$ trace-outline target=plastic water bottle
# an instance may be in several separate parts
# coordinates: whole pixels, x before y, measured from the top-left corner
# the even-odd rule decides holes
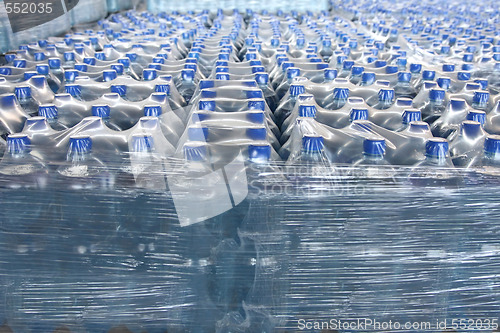
[[[304,135],[302,139],[302,150],[298,158],[298,162],[309,164],[321,164],[328,163],[329,161],[324,151],[324,138],[320,136],[314,135]]]
[[[449,145],[447,140],[442,138],[433,138],[428,140],[425,146],[426,156],[425,160],[418,166],[435,167],[453,167],[453,164],[450,158],[449,151]]]
[[[27,114],[32,116],[37,114],[38,112],[38,104],[33,98],[31,92],[32,91],[30,86],[19,86],[15,88],[15,94],[18,101],[21,106],[26,113]]]
[[[65,162],[57,168],[56,172],[58,189],[57,193],[59,202],[62,208],[62,220],[66,224],[59,227],[65,234],[66,241],[60,245],[61,249],[62,260],[67,263],[72,271],[87,270],[108,251],[109,244],[118,226],[118,221],[113,220],[117,209],[114,203],[102,200],[103,195],[114,187],[114,177],[105,165],[98,159],[93,156],[92,149],[93,142],[88,135],[74,135],[69,137],[69,146]],[[66,230],[73,230],[70,234],[66,234]],[[93,210],[93,214],[88,214],[89,210]],[[73,204],[78,201],[78,205]],[[104,215],[108,218],[103,219]]]
[[[363,158],[357,162],[352,163],[355,165],[390,165],[385,159],[386,144],[385,139],[381,138],[366,138],[363,142]]]
[[[58,121],[58,111],[57,107],[53,104],[44,104],[40,106],[39,107],[38,116],[45,117],[51,128],[55,130],[60,131],[67,129],[67,126],[66,126]]]
[[[111,109],[109,105],[101,104],[97,105],[93,105],[91,109],[92,115],[92,116],[96,116],[102,118],[103,121],[106,126],[113,130],[117,131],[121,131],[122,129],[121,127],[116,124],[112,121],[111,120]]]

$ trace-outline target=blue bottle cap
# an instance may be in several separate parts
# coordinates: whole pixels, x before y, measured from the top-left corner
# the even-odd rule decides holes
[[[386,74],[392,74],[398,72],[398,66],[386,66],[385,70],[386,72]]]
[[[46,56],[45,55],[43,52],[36,52],[34,55],[34,60],[37,61],[41,61],[45,60]]]
[[[115,70],[104,70],[103,73],[103,81],[108,82],[113,80],[117,78],[117,74]]]
[[[265,127],[260,127],[262,128],[248,128],[246,131],[246,133],[247,137],[253,140],[266,140],[267,136],[267,131]]]
[[[337,59],[337,64],[339,64],[339,65],[343,63],[346,59],[347,61],[347,56],[343,55],[338,55],[336,61]]]
[[[384,138],[365,138],[363,142],[363,152],[365,155],[376,156],[382,156],[385,154],[386,146],[386,142]]]
[[[472,100],[474,104],[481,105],[485,105],[488,103],[489,97],[489,92],[485,91],[474,91],[473,99]]]
[[[229,81],[230,79],[230,75],[226,73],[217,73],[215,79],[218,80],[224,80]]]
[[[472,62],[474,57],[475,56],[471,53],[466,53],[468,54],[464,54],[462,58],[464,62]]]
[[[148,65],[149,70],[150,69],[161,70],[161,64],[157,63],[152,63]]]
[[[407,58],[397,58],[396,61],[396,63],[398,67],[402,67],[406,68],[407,62]]]
[[[271,146],[268,144],[253,144],[248,147],[249,160],[253,162],[266,162],[270,159],[271,155]]]
[[[185,159],[188,161],[197,162],[201,162],[206,160],[208,155],[207,148],[205,144],[186,143],[183,148],[184,152]]]
[[[419,110],[414,109],[404,110],[402,117],[402,123],[405,124],[405,125],[415,121],[421,121],[421,111]]]
[[[75,53],[70,51],[66,52],[64,52],[64,60],[67,62],[76,60],[75,59]]]
[[[426,151],[426,155],[430,157],[440,158],[444,158],[447,156],[449,149],[449,145],[447,140],[443,138],[439,138],[435,137],[437,138],[432,138],[427,141],[425,147]]]
[[[251,60],[249,64],[251,65],[249,66],[262,66],[262,62],[259,60]]]
[[[16,59],[16,55],[13,53],[7,53],[5,56],[5,62],[6,60],[8,64],[9,63],[15,60],[13,59]]]
[[[215,72],[218,73],[228,73],[229,71],[229,67],[216,67],[216,68]]]
[[[322,136],[312,135],[304,135],[302,139],[302,148],[307,152],[319,152],[323,150],[324,146],[324,139]]]
[[[124,96],[126,95],[127,90],[127,86],[125,85],[111,85],[110,90],[112,93],[116,93],[123,97]]]
[[[374,83],[375,81],[375,77],[376,77],[375,73],[371,72],[363,72],[361,80],[362,84],[366,85],[370,85]]]
[[[82,154],[85,153],[90,153],[92,148],[92,142],[91,138],[87,135],[75,135],[70,137],[69,142],[69,151],[72,153]]]
[[[429,132],[430,130],[429,124],[423,121],[413,121],[409,123],[409,128],[407,129],[411,132],[417,133],[425,132]]]
[[[156,84],[155,87],[155,92],[159,92],[164,93],[168,95],[170,95],[170,85],[168,84]]]
[[[352,108],[349,115],[350,122],[352,122],[358,120],[368,120],[369,116],[368,110],[366,109]]]
[[[216,91],[210,90],[202,90],[201,93],[201,98],[216,98],[217,96],[217,95]]]
[[[0,74],[3,75],[11,75],[12,73],[12,69],[7,67],[0,67]]]
[[[470,80],[471,76],[471,73],[469,72],[458,72],[457,75],[457,79],[461,81],[466,81]]]
[[[198,109],[201,110],[215,111],[216,107],[216,103],[215,101],[207,100],[200,100],[198,105]]]
[[[292,67],[295,65],[291,62],[286,61],[288,62],[283,62],[281,66],[283,71],[284,71],[288,70],[286,69]]]
[[[87,72],[88,68],[86,64],[75,64],[74,67],[75,70],[82,72]]]
[[[208,120],[211,118],[210,114],[208,113],[194,112],[192,115],[192,122],[196,123],[196,122]]]
[[[431,89],[429,92],[429,97],[430,101],[444,101],[445,95],[445,90],[439,89]]]
[[[96,64],[97,59],[93,57],[86,57],[83,59],[83,63],[88,65],[95,66]]]
[[[299,117],[310,117],[314,118],[316,116],[317,110],[316,106],[314,105],[307,105],[303,104],[299,106],[299,108],[298,113]]]
[[[248,106],[248,110],[257,110],[264,111],[266,108],[266,102],[264,101],[248,101],[247,108]]]
[[[305,93],[305,86],[300,84],[291,84],[289,89],[290,93],[290,96],[295,97],[299,96],[301,94]]]
[[[230,58],[230,54],[228,53],[219,53],[218,58],[219,60],[223,60],[228,61]]]
[[[399,72],[398,75],[398,81],[401,82],[410,82],[411,78],[411,73],[409,72]]]
[[[27,135],[25,134],[19,133],[17,134],[10,134],[7,138],[7,149],[10,154],[15,154],[28,153],[30,150],[31,142]]]
[[[160,105],[148,105],[144,106],[144,116],[146,116],[159,117],[162,113],[162,109]]]
[[[212,80],[200,80],[199,85],[199,89],[213,88],[215,86],[215,82]]]
[[[259,98],[263,98],[263,94],[261,90],[248,90],[250,91],[246,91],[246,98],[249,99]]]
[[[195,76],[195,70],[191,69],[183,69],[181,72],[181,76],[184,81],[193,81]]]
[[[420,73],[422,69],[422,65],[420,64],[410,64],[410,72],[415,74]]]
[[[288,67],[286,71],[287,75],[287,79],[291,79],[290,80],[297,76],[300,76],[300,69],[295,67]]]
[[[463,121],[461,125],[461,129],[462,135],[464,135],[471,138],[476,137],[481,134],[481,129],[483,124],[477,121],[467,120]]]
[[[103,61],[106,60],[106,56],[104,52],[95,52],[94,56],[95,58]]]
[[[354,65],[354,61],[349,60],[345,60],[343,63],[343,69],[346,70],[351,70],[351,69]]]
[[[394,98],[394,90],[392,89],[380,89],[378,93],[378,95],[379,101],[384,102],[392,102]]]
[[[434,80],[435,76],[435,71],[429,70],[425,70],[422,72],[422,76],[423,80],[430,80],[430,81]]]
[[[49,58],[48,63],[49,67],[52,69],[57,69],[61,67],[61,60],[58,58]]]
[[[131,139],[132,149],[135,152],[152,152],[154,148],[154,142],[153,137],[149,134],[133,134]]]
[[[14,93],[18,100],[20,100],[27,99],[31,97],[31,87],[29,86],[19,86],[14,88]]]
[[[22,59],[15,59],[13,62],[13,67],[20,68],[26,68],[27,64],[26,60]]]
[[[95,116],[105,119],[106,119],[110,118],[111,110],[109,105],[103,105],[105,104],[101,105],[93,105],[92,108],[92,115]]]
[[[110,66],[112,70],[114,70],[118,75],[122,75],[124,71],[124,65],[120,63],[115,63]]]
[[[464,99],[450,99],[450,104],[452,108],[452,109],[457,110],[463,110],[467,107],[466,102]]]
[[[228,61],[222,60],[217,60],[215,64],[216,68],[219,67],[228,67]]]
[[[486,154],[492,155],[496,155],[500,153],[500,135],[490,135],[486,137],[484,145],[484,150]]]
[[[379,68],[383,67],[387,65],[387,62],[383,60],[378,60],[374,62],[374,64],[375,68]]]
[[[353,75],[357,75],[355,76],[361,75],[364,71],[364,67],[360,66],[353,66],[351,69],[351,74]]]
[[[144,69],[143,74],[143,80],[146,81],[150,81],[156,79],[158,74],[156,69]]]
[[[69,94],[74,97],[78,97],[81,96],[81,86],[76,84],[67,84],[65,87],[65,92]]]
[[[333,98],[336,100],[346,100],[349,96],[349,94],[350,92],[348,88],[342,88],[336,87],[338,88],[334,88],[333,93]]]
[[[269,74],[267,73],[256,73],[255,76],[255,80],[259,86],[263,86],[268,84],[269,80]]]
[[[486,90],[488,87],[488,79],[475,79],[474,82],[480,85],[482,90]]]
[[[440,88],[445,89],[443,90],[448,90],[451,84],[451,79],[449,78],[441,77],[437,79],[436,82]]]
[[[153,63],[162,65],[163,64],[165,63],[165,59],[164,57],[160,57],[156,56],[158,57],[154,57],[152,60]]]
[[[57,119],[58,115],[58,111],[57,107],[53,104],[47,104],[39,106],[38,111],[38,116],[40,116],[44,117],[49,120],[53,119]]]
[[[189,127],[188,130],[188,139],[191,141],[208,141],[209,128],[205,127]]]
[[[264,124],[265,120],[265,115],[263,111],[259,110],[254,110],[256,111],[248,111],[246,114],[246,118],[251,122],[257,124]]]
[[[443,64],[442,67],[443,72],[453,72],[455,69],[455,65],[451,64]]]
[[[245,60],[248,61],[252,60],[257,59],[257,54],[252,52],[247,52],[245,56]],[[228,58],[227,61],[229,58],[228,56]]]
[[[486,114],[484,111],[474,110],[470,110],[468,113],[467,118],[465,119],[478,122],[482,125],[484,125],[486,121]]]

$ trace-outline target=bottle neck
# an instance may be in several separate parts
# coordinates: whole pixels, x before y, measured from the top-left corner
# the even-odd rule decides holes
[[[81,162],[87,161],[90,158],[91,154],[87,152],[69,152],[67,156],[67,161],[69,161],[73,163],[73,164],[77,164]]]

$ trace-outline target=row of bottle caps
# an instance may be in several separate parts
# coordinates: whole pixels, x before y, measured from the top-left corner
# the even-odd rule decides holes
[[[238,78],[242,78],[237,76],[238,75],[255,75],[257,73],[261,73],[263,74],[259,77],[264,78],[266,77],[265,73],[266,67],[264,66],[260,66],[263,67],[262,72],[259,71],[259,69],[255,70],[255,67],[259,67],[258,63],[254,63],[254,66],[250,66],[253,64],[247,64],[247,69],[248,69],[245,73],[245,68],[236,68],[236,71],[229,74],[229,77],[227,77],[228,74],[224,74],[230,72],[232,66],[228,66],[224,67],[222,62],[226,62],[225,65],[229,65],[228,61],[226,60],[218,60],[219,64],[218,65],[220,66],[216,66],[212,72],[212,75],[215,74],[216,78],[221,79],[229,79],[227,78],[233,79],[232,75],[237,77]],[[344,80],[345,81],[334,79],[336,80],[326,80],[324,79],[324,81],[331,81],[334,87],[335,86],[337,87],[333,89],[332,90],[332,99],[338,104],[335,106],[330,108],[334,109],[339,108],[336,106],[339,106],[342,102],[341,100],[347,101],[348,91],[346,94],[346,90],[338,87],[340,85],[347,82]],[[261,47],[260,49],[256,48],[253,51],[252,48],[247,48],[246,52],[244,54],[240,52],[240,56],[244,55],[246,59],[248,54],[253,54],[257,56],[261,59],[256,60],[254,59],[249,60],[250,63],[252,61],[256,62],[260,60],[261,64],[267,60],[272,58],[272,56],[266,58],[262,55],[266,54]],[[155,77],[158,70],[158,66],[161,68],[161,60],[158,60],[160,61],[149,65],[157,67],[157,68],[143,69],[142,77],[143,76],[148,82],[148,79],[156,79]],[[385,104],[388,104],[387,101],[392,102],[394,99],[393,94],[390,89],[379,89],[378,94],[377,94],[379,102],[385,102]],[[286,69],[286,81],[291,80],[293,81],[297,81],[296,76],[297,72],[295,67],[287,66],[289,67],[282,66],[282,69]],[[75,97],[81,97],[80,94],[81,89],[80,89],[79,85],[71,85],[65,84],[65,90],[69,92],[71,94],[72,92]],[[191,57],[194,59],[200,59],[200,55],[203,60],[203,56],[204,52],[206,55],[206,49],[199,47],[195,45],[196,41],[192,43],[191,44],[191,52],[196,52],[198,53],[198,57]],[[310,59],[308,60],[310,61],[305,64],[310,63],[316,66],[319,65],[315,62],[310,60],[313,59],[318,59],[319,57],[313,58],[315,57],[307,57],[308,53],[307,51],[312,51],[314,50],[314,45],[309,45],[308,49],[306,49],[306,52],[303,54],[301,54],[306,56],[304,60]],[[240,45],[236,44],[238,43],[233,44],[233,46],[229,45],[230,47],[225,49],[229,51],[230,52],[223,52],[225,53],[220,52],[218,53],[219,57],[221,53],[223,54],[227,54],[231,55],[234,46],[239,47],[240,47],[243,52],[244,46],[241,40],[243,38],[240,38]],[[104,105],[97,104],[91,109],[94,109],[94,113],[100,112],[96,110],[105,110],[101,112],[105,115],[109,114],[108,109],[110,108],[108,108]],[[47,114],[54,114],[54,110],[58,110],[53,107],[48,107],[45,105],[41,108],[42,110],[42,114],[46,115]],[[298,97],[297,93],[292,93],[292,92],[297,85],[293,86],[289,85],[290,87],[288,92],[289,96],[287,97],[288,96],[283,95],[283,99],[286,97],[287,99],[291,97]],[[273,76],[273,71],[268,69],[271,67],[267,66],[267,70],[271,72],[269,76],[271,77],[271,80],[273,84],[278,85],[274,82],[279,82],[279,79],[276,78],[276,76]],[[203,92],[202,92],[201,96],[206,98],[209,94],[212,98],[217,98],[217,93],[211,93],[207,91]],[[207,38],[211,38],[215,37],[217,33],[214,34],[214,31],[213,31],[209,33],[208,34]],[[254,38],[251,36],[253,38],[248,38],[244,39],[245,46],[250,43],[250,39]],[[323,71],[326,73],[336,73],[331,69],[328,68]],[[484,94],[485,93],[480,94],[480,93],[476,91],[473,96],[483,96]],[[88,82],[90,87],[91,86],[95,86],[97,84],[94,82]],[[116,90],[117,85],[108,84],[108,88],[115,87]],[[205,103],[208,101],[200,101],[200,105],[202,102],[206,105],[211,105],[211,103]],[[219,45],[222,40],[222,39],[226,39],[224,35],[218,41]],[[382,68],[385,67],[386,74],[389,70],[387,65],[386,66],[382,66]],[[434,91],[433,95],[441,95],[438,93],[436,93],[437,89],[432,90]],[[405,72],[401,73],[398,73],[398,77],[402,77],[404,73]],[[183,82],[187,75],[181,75]],[[17,94],[23,94],[22,89],[18,89],[19,93]],[[189,39],[188,37],[188,42],[183,45],[186,46],[190,44]],[[275,58],[280,59],[282,58],[278,56],[277,57],[277,53],[275,53]],[[279,111],[284,109],[278,107],[277,110],[279,115]],[[238,19],[231,21],[234,27],[234,21],[238,22]],[[279,51],[286,51],[286,48],[281,48],[283,49],[279,49]],[[481,98],[477,97],[476,100],[478,99],[480,100],[484,100],[484,97]],[[122,91],[129,88],[125,85],[120,85],[127,87],[124,89],[120,91],[124,92]],[[184,72],[185,73],[187,69],[191,69],[189,68],[183,68]],[[283,121],[279,121],[278,124],[281,128],[281,122]],[[193,80],[194,76],[194,75],[189,78],[189,79]],[[112,81],[119,78],[113,78],[109,81]],[[216,59],[218,59],[212,56],[212,61]],[[286,82],[282,79],[281,83],[285,83],[285,86]],[[281,130],[284,131],[287,129],[282,127]],[[205,110],[207,110],[208,106],[204,106]],[[284,75],[284,72],[279,73],[279,71],[275,71],[279,74],[283,73]],[[114,48],[108,47],[108,49],[110,49],[114,50]],[[188,93],[186,95],[181,97],[188,97]],[[84,66],[81,66],[80,69],[84,69]],[[250,25],[253,29],[254,29],[254,25]],[[209,108],[215,108],[215,105],[214,107],[210,106]],[[276,120],[274,119],[270,119],[274,122]],[[208,42],[210,41],[203,41],[203,43]],[[276,61],[273,65],[277,65]],[[377,103],[373,103],[372,107]],[[277,138],[277,136],[274,141],[275,143]],[[320,83],[324,85],[325,82]],[[216,104],[217,101],[213,101],[216,102],[212,104]],[[268,65],[272,63],[270,62],[269,61]],[[327,75],[325,73],[325,78],[326,78]],[[25,95],[29,94],[30,93],[25,93]],[[221,23],[224,20],[220,20]],[[290,48],[288,52],[289,54],[290,52]],[[309,52],[310,55],[313,52]],[[381,63],[377,63],[378,66]],[[300,73],[300,67],[299,69],[299,75]],[[144,72],[146,72],[146,75],[144,75]],[[192,87],[191,90],[195,90]],[[322,104],[322,101],[318,102]],[[329,76],[330,79],[333,77]],[[344,60],[344,64],[345,62],[347,60]],[[285,63],[287,62],[281,62],[283,63],[281,64]],[[156,85],[155,85],[155,91],[156,89]],[[178,43],[178,40],[175,42]],[[200,40],[199,43],[202,43]],[[298,51],[296,50],[291,50],[294,51]],[[291,96],[291,95],[295,95],[296,96]],[[98,59],[96,58],[94,57],[94,59]],[[321,59],[319,59],[320,61],[321,63]],[[86,64],[84,65],[88,65],[90,64]],[[126,95],[122,93],[122,95]],[[279,95],[278,93],[278,97],[280,97]],[[389,96],[389,98],[385,97]],[[269,102],[269,98],[267,101]],[[238,58],[234,59],[237,60]],[[195,51],[192,50],[195,49]],[[183,65],[186,66],[186,64]],[[46,67],[43,68],[46,69]],[[219,77],[216,76],[219,75]],[[400,82],[400,80],[397,81]],[[250,58],[252,57],[247,57]],[[104,61],[106,60],[101,60]],[[279,70],[279,65],[278,68]],[[376,97],[375,100],[377,99]],[[369,100],[368,98],[367,101]],[[286,116],[286,111],[285,114]],[[282,142],[285,143],[287,142]]]

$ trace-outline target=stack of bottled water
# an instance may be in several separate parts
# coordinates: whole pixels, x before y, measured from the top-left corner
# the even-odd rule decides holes
[[[496,226],[474,229],[477,236],[466,236],[467,222],[444,208],[478,204],[469,192],[433,201],[438,207],[431,213],[423,212],[429,193],[420,189],[455,189],[465,184],[463,169],[478,178],[498,175],[500,162],[500,80],[498,23],[488,5],[477,5],[467,16],[463,6],[442,5],[450,17],[444,21],[436,9],[423,4],[391,6],[383,1],[332,3],[332,12],[295,3],[296,8],[285,8],[282,2],[261,11],[261,3],[248,3],[249,10],[198,10],[201,4],[148,1],[149,12],[132,10],[113,14],[90,27],[79,27],[59,38],[56,31],[5,55],[0,71],[0,186],[7,203],[1,213],[2,285],[8,286],[0,310],[1,319],[18,332],[50,332],[63,325],[73,332],[101,332],[124,324],[130,331],[229,332],[262,332],[296,328],[299,319],[328,319],[332,316],[410,319],[415,311],[434,311],[437,318],[448,313],[493,315],[500,305],[499,295],[488,283],[473,286],[451,271],[457,266],[467,278],[480,279],[495,273],[484,261],[499,251],[493,236]],[[74,25],[103,17],[106,3],[81,1],[71,12]],[[465,250],[479,270],[472,275],[460,260]],[[479,225],[485,221],[471,208],[465,211]],[[108,1],[108,11],[120,10],[118,2]],[[403,306],[405,295],[411,295],[411,305]],[[468,290],[466,297],[448,290]],[[444,291],[451,299],[439,298]],[[448,229],[451,240],[443,240]]]

